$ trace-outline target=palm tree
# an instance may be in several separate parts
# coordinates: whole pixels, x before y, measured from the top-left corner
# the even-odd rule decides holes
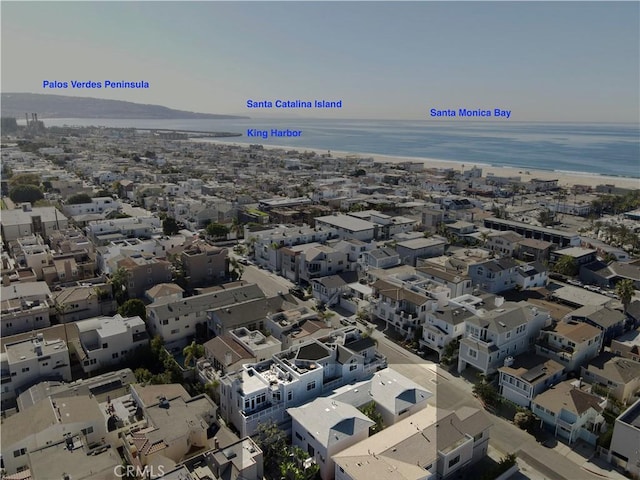
[[[629,279],[623,279],[616,284],[615,291],[623,305],[624,311],[626,312],[631,301],[635,293],[634,285],[633,280]]]
[[[183,349],[184,361],[184,367],[188,368],[189,364],[193,361],[194,365],[195,365],[196,360],[204,355],[204,349],[203,345],[198,344],[193,340],[192,343]]]
[[[231,257],[229,262],[231,267],[231,269],[230,273],[234,280],[239,280],[241,279],[244,272],[244,268],[235,257]]]
[[[127,288],[129,277],[129,272],[123,267],[119,267],[116,271],[112,273],[109,282],[112,286],[115,298],[119,306],[126,301],[128,296],[127,292]]]
[[[482,241],[482,245],[485,246],[489,237],[489,233],[485,231],[484,231],[480,233],[480,236]]]

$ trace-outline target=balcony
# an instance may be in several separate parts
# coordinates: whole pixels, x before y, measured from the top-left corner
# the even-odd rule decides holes
[[[570,423],[560,418],[556,418],[556,423],[557,425],[566,429],[570,431],[572,431],[574,427],[574,423]]]
[[[548,355],[555,356],[563,360],[568,361],[572,360],[575,352],[573,348],[568,346],[565,347],[550,343],[546,338],[542,338],[536,342],[536,346],[540,351],[540,352]]]
[[[474,342],[477,342],[485,346],[490,349],[491,347],[495,347],[495,343],[493,340],[489,340],[483,339],[474,335],[469,335],[465,338]]]

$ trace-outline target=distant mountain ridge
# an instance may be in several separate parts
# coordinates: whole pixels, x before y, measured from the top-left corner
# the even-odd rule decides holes
[[[40,119],[53,118],[100,118],[123,119],[235,119],[250,118],[243,116],[200,113],[171,109],[160,105],[140,104],[126,101],[47,94],[19,93],[1,93],[1,117],[10,117],[23,118],[26,113],[37,113]]]

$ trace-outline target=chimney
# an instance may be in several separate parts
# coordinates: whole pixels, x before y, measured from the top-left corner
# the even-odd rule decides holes
[[[29,118],[28,113],[25,113],[26,126],[28,127],[29,125]]]
[[[6,275],[2,277],[2,285],[5,286],[10,286],[11,280],[10,282],[10,277],[7,275]]]
[[[220,446],[219,441],[217,437],[214,437],[214,448],[215,450],[219,450]]]

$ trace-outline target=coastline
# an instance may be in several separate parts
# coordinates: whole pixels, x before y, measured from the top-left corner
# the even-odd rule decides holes
[[[335,157],[351,157],[372,158],[377,162],[391,163],[414,162],[423,162],[426,168],[453,168],[460,171],[469,169],[475,166],[482,169],[483,178],[489,174],[502,177],[520,177],[521,181],[528,182],[535,178],[547,180],[557,179],[560,187],[570,187],[574,185],[583,185],[593,187],[603,184],[612,185],[622,188],[640,189],[640,178],[608,176],[584,172],[537,170],[533,168],[526,168],[503,166],[495,166],[487,164],[419,157],[413,157],[362,152],[352,152],[331,150],[331,155]],[[292,150],[314,152],[318,154],[326,154],[328,150],[298,146],[262,145],[267,150]],[[205,143],[214,143],[247,147],[250,144],[213,139],[192,139],[191,141],[201,141]]]

